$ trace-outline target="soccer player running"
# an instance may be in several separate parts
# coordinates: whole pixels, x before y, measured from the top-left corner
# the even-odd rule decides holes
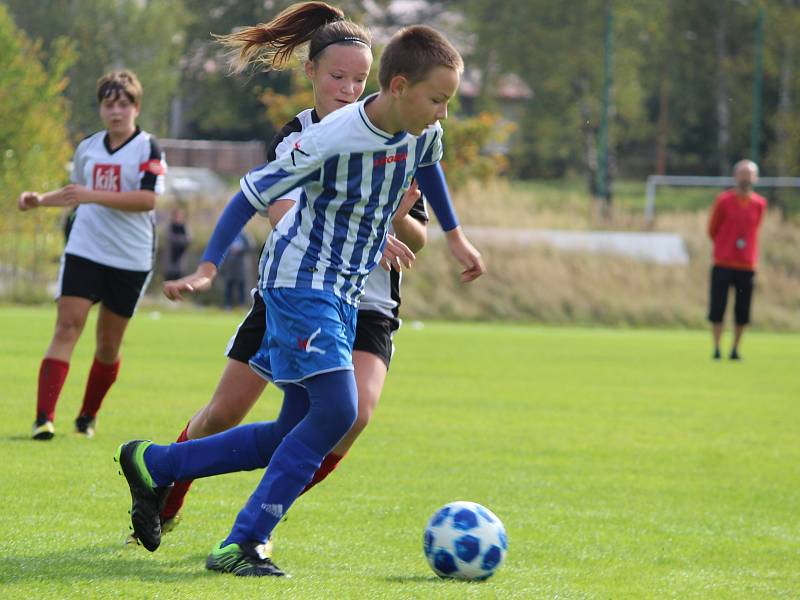
[[[750,160],[741,160],[734,167],[735,188],[721,193],[716,199],[709,218],[708,233],[713,242],[713,265],[710,278],[710,305],[708,318],[711,323],[714,347],[713,359],[717,360],[721,358],[720,345],[723,328],[723,322],[730,286],[735,288],[735,319],[734,338],[729,358],[733,360],[740,360],[739,348],[744,329],[750,321],[751,304],[758,258],[758,231],[767,207],[766,199],[752,190],[758,179],[758,166]]]
[[[74,155],[70,186],[46,193],[22,192],[18,202],[19,209],[25,211],[41,207],[77,207],[62,259],[58,283],[56,324],[54,333],[39,370],[36,415],[32,435],[37,440],[53,439],[56,405],[68,372],[71,355],[83,329],[92,305],[99,302],[94,360],[90,370],[82,405],[75,423],[77,432],[92,438],[95,431],[96,416],[107,393],[117,377],[120,365],[120,348],[127,325],[144,290],[153,267],[154,235],[154,208],[157,196],[163,192],[166,165],[156,139],[135,125],[141,106],[143,90],[135,74],[127,70],[109,72],[98,80],[96,92],[100,117],[106,128],[80,141]]]
[[[261,263],[261,291],[266,307],[267,329],[256,359],[261,370],[284,390],[284,401],[276,422],[248,424],[202,439],[164,446],[136,440],[123,444],[116,453],[132,494],[131,521],[142,544],[151,551],[159,547],[161,531],[159,514],[171,485],[176,481],[268,466],[263,478],[239,514],[228,537],[215,546],[207,559],[206,568],[246,576],[283,575],[282,571],[257,551],[333,449],[351,427],[357,415],[357,393],[351,358],[357,307],[367,276],[381,257],[390,221],[417,171],[438,163],[442,153],[440,120],[447,117],[447,104],[456,91],[463,65],[460,55],[442,35],[426,26],[413,26],[395,33],[384,51],[379,72],[380,92],[365,100],[336,110],[320,123],[309,126],[295,142],[290,153],[248,173],[242,180],[242,191],[249,202],[263,210],[298,186],[304,187],[300,198],[270,234]],[[480,274],[477,265],[465,272],[466,278]]]
[[[276,135],[268,148],[268,161],[289,152],[304,129],[342,106],[356,102],[363,92],[372,62],[370,33],[355,23],[344,20],[342,10],[319,2],[298,5],[289,9],[264,26],[243,30],[220,39],[239,56],[244,41],[262,35],[273,35],[286,22],[302,25],[301,20],[310,21],[306,28],[316,27],[310,40],[309,55],[304,67],[313,87],[315,107],[301,112]],[[358,417],[348,433],[327,456],[304,492],[323,480],[337,466],[368,422],[379,400],[393,352],[392,335],[400,326],[398,316],[401,276],[400,270],[375,269],[369,277],[359,306],[353,355],[353,361],[358,394]],[[189,422],[177,438],[177,443],[204,437],[229,429],[241,422],[265,389],[267,381],[250,368],[249,363],[258,350],[266,328],[265,306],[260,292],[255,289],[251,309],[229,342],[227,351],[228,361],[212,398]],[[216,226],[201,262],[194,274],[164,284],[164,293],[171,299],[181,299],[183,293],[207,289],[216,275],[228,241],[256,211],[242,195],[231,203]],[[412,186],[392,220],[392,232],[415,253],[426,243],[427,212],[418,191]],[[179,481],[172,489],[161,514],[162,532],[170,531],[180,519],[179,513],[192,481]],[[273,228],[289,208],[300,199],[301,190],[295,189],[270,206],[268,214]],[[273,54],[269,68],[279,69],[292,57],[289,52],[279,64]],[[453,227],[455,234],[462,235],[459,228]],[[132,535],[128,542],[137,541]]]

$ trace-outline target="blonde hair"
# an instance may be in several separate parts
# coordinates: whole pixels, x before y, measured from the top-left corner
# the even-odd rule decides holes
[[[323,2],[314,1],[295,4],[287,8],[269,22],[241,29],[230,34],[215,37],[228,51],[229,63],[232,73],[241,73],[253,64],[266,69],[280,70],[285,67],[298,47],[309,42],[308,58],[315,61],[327,46],[338,43],[359,44],[371,49],[371,35],[366,29],[346,19],[342,10]]]

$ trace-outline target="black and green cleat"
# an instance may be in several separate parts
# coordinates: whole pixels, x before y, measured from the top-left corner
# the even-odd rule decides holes
[[[173,516],[168,518],[160,517],[161,525],[161,534],[162,536],[173,531],[180,523],[182,519],[181,513],[178,513]],[[135,533],[131,533],[125,540],[125,547],[135,547],[141,545],[139,540]]]
[[[132,500],[131,519],[134,535],[145,548],[151,552],[155,551],[160,544],[162,531],[160,515],[172,485],[160,487],[156,486],[145,464],[144,457],[144,452],[153,442],[138,440],[134,440],[121,445],[118,449],[114,460],[120,464],[121,469],[120,474],[125,477],[129,485]]]
[[[236,576],[251,577],[274,576],[280,577],[288,575],[275,565],[270,558],[264,554],[264,545],[252,542],[242,544],[230,543],[223,547],[221,542],[213,548],[206,561],[206,568],[213,571],[231,573]]]

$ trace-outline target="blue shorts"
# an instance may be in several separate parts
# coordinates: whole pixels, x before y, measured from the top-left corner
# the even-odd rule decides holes
[[[352,349],[356,331],[357,309],[332,293],[315,289],[275,288],[266,288],[261,290],[266,307],[266,331],[259,350],[249,361],[251,368],[264,378],[277,383],[297,383],[312,376],[338,370],[352,370]]]

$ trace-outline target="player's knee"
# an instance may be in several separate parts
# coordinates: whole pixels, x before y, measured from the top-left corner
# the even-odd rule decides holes
[[[202,420],[202,425],[205,435],[212,435],[232,428],[239,424],[243,417],[229,410],[228,407],[213,404],[203,413]]]
[[[101,338],[98,341],[96,349],[96,356],[101,362],[109,364],[114,363],[118,357],[120,344],[110,340],[105,340]]]
[[[366,402],[360,400],[358,408],[358,413],[351,429],[358,432],[363,431],[369,423],[372,417],[375,408],[376,402],[370,401],[369,398]]]
[[[82,330],[84,321],[80,318],[67,315],[62,315],[57,318],[55,333],[55,337],[61,341],[75,341],[79,337]]]
[[[340,402],[330,409],[331,422],[336,424],[341,430],[343,435],[350,430],[357,418],[358,412],[357,403],[353,402]]]

